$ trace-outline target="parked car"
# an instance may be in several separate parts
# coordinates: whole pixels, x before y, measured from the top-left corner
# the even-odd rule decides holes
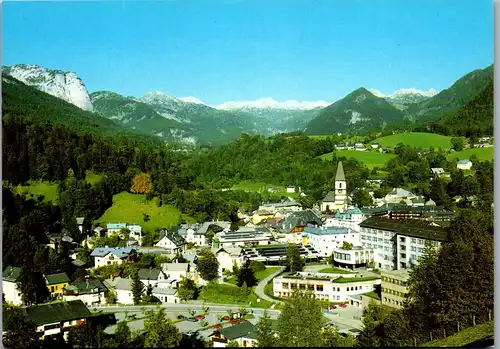
[[[190,317],[185,320],[192,322],[197,322],[198,320],[194,317]]]
[[[185,319],[186,317],[180,314],[177,316],[177,319]]]

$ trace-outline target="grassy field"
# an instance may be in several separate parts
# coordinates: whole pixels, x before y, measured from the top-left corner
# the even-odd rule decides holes
[[[365,164],[368,168],[379,167],[384,167],[391,158],[395,156],[394,154],[381,153],[377,151],[366,151],[344,150],[335,151],[337,157],[341,157],[354,158]],[[323,160],[331,161],[333,152],[327,153],[317,157]]]
[[[485,161],[485,160],[489,161],[493,161],[494,157],[494,147],[489,147],[487,148],[473,148],[464,150],[459,152],[455,152],[448,155],[447,156],[447,160],[460,159],[469,159],[472,155],[476,155],[479,160]]]
[[[451,336],[444,338],[431,341],[422,345],[424,347],[462,347],[466,345],[480,340],[489,338],[493,338],[494,334],[494,323],[495,322],[492,321],[472,327],[471,327],[461,331]]]
[[[258,192],[267,192],[268,189],[273,188],[279,189],[280,190],[272,194],[280,195],[289,196],[293,198],[297,198],[301,195],[298,193],[287,193],[285,187],[283,186],[265,183],[263,182],[243,181],[231,187],[233,189],[237,189]]]
[[[378,300],[380,300],[380,298],[378,294],[374,291],[370,291],[363,294],[364,295],[371,298]]]
[[[168,228],[179,224],[181,216],[181,212],[173,206],[165,205],[158,208],[154,200],[148,201],[145,199],[145,195],[134,194],[123,192],[113,196],[113,205],[99,218],[98,222],[103,223],[120,223],[139,224],[147,231],[152,231],[158,228]],[[194,222],[193,218],[182,214],[182,217],[188,222]],[[144,222],[144,214],[149,215],[149,221]]]
[[[436,149],[440,148],[445,149],[450,149],[452,145],[450,141],[451,137],[432,133],[414,132],[408,132],[404,133],[396,134],[378,138],[370,143],[379,143],[383,146],[388,147],[393,147],[400,143],[408,145],[419,148],[430,148],[431,146]]]
[[[331,268],[326,268],[318,270],[319,273],[327,273],[344,274],[357,274],[354,272],[348,271],[343,269],[334,267],[329,267]]]
[[[21,194],[26,196],[31,194],[35,197],[42,195],[44,196],[44,201],[47,202],[51,201],[55,204],[57,203],[58,195],[58,183],[52,183],[45,181],[35,181],[31,180],[26,183],[28,184],[23,186],[19,185],[12,190],[16,194]]]
[[[262,270],[255,273],[256,278],[259,283],[261,281],[270,275],[274,273],[278,270],[279,270],[279,267],[268,267],[264,270]],[[230,283],[231,284],[236,285],[236,277],[234,276],[229,277],[226,282]]]
[[[260,302],[256,302],[259,297],[252,290],[249,295],[243,295],[240,288],[234,285],[222,284],[210,284],[203,287],[198,297],[198,300],[203,300],[214,303],[223,304],[234,304],[248,307],[269,308],[273,303],[260,298]]]

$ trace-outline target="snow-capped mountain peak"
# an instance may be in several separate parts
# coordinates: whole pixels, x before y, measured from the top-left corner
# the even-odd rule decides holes
[[[93,107],[86,87],[82,80],[75,73],[49,69],[36,65],[29,65],[20,64],[16,65],[2,67],[2,70],[16,79],[39,90],[71,103],[84,110],[92,111]]]
[[[200,104],[205,105],[205,103],[201,100],[195,97],[191,96],[186,96],[188,97],[181,97],[177,99],[181,99],[179,100],[190,103]]]
[[[325,101],[304,101],[302,102],[294,100],[290,100],[283,102],[279,102],[271,98],[261,98],[254,101],[230,101],[213,107],[218,109],[225,110],[230,110],[250,108],[257,109],[280,109],[303,110],[307,110],[314,109],[318,107],[325,107],[331,104]]]
[[[370,92],[376,96],[382,98],[389,98],[389,99],[401,96],[410,95],[420,95],[424,97],[432,97],[438,93],[438,91],[432,88],[427,91],[424,91],[413,88],[402,88],[392,93],[387,95],[376,89],[369,89]]]

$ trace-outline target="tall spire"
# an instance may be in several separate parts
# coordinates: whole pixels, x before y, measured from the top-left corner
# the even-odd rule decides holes
[[[344,181],[346,180],[345,177],[342,163],[340,160],[338,163],[336,174],[335,181]]]

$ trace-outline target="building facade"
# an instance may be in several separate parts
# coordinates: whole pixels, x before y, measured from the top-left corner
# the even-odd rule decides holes
[[[302,236],[306,238],[306,243],[311,245],[319,254],[322,257],[328,257],[332,255],[334,249],[339,248],[343,243],[345,241],[355,245],[360,245],[360,233],[349,228],[329,227],[328,228],[324,227],[319,228],[311,227],[305,227]]]
[[[376,285],[381,285],[381,279],[373,277],[364,278],[359,274],[349,274],[349,278],[344,274],[335,274],[317,273],[311,276],[306,273],[297,273],[293,274],[285,274],[274,279],[274,296],[284,298],[290,297],[296,289],[304,292],[308,291],[312,292],[316,299],[334,302],[343,302],[348,301],[348,296],[366,293],[374,290]]]
[[[389,306],[395,308],[402,308],[407,297],[408,293],[407,283],[409,278],[409,274],[406,270],[394,271],[383,270],[381,273],[381,300],[383,305]]]

